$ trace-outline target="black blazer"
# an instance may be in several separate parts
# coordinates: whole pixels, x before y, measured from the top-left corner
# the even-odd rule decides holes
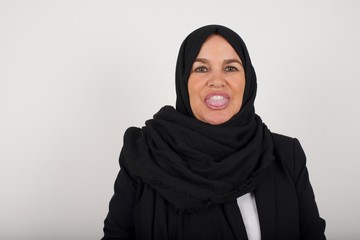
[[[259,181],[259,185],[254,192],[259,218],[262,240],[321,240],[326,239],[324,234],[325,228],[325,222],[319,215],[314,195],[309,179],[305,155],[298,140],[296,139],[276,134],[272,134],[275,149],[274,150],[275,160]],[[168,219],[168,226],[154,226],[156,227],[167,228],[168,234],[164,239],[194,239],[198,240],[225,239],[244,239],[239,230],[243,226],[241,214],[235,199],[233,202],[213,206],[207,209],[190,213],[179,213],[176,219]],[[123,166],[115,182],[115,192],[110,202],[108,214],[104,222],[104,239],[136,239],[138,228],[135,223],[134,212],[136,205],[141,199],[141,192],[146,191],[154,191],[140,180],[133,176]],[[154,203],[148,203],[156,205],[156,201],[164,201],[161,196],[155,193]],[[173,211],[170,203],[166,211]]]

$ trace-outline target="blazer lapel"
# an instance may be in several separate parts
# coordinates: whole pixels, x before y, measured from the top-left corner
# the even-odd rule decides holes
[[[261,232],[261,240],[275,240],[276,218],[276,210],[275,187],[275,181],[273,171],[273,167],[274,166],[270,165],[267,170],[264,171],[257,187],[254,191],[255,198],[258,212]]]
[[[235,239],[240,240],[248,240],[247,234],[238,205],[237,204],[236,200],[231,202],[223,204],[223,208],[227,216],[230,225],[234,235]]]

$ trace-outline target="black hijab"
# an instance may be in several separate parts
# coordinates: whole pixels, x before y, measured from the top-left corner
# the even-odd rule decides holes
[[[213,204],[219,204],[235,200],[238,197],[255,189],[259,175],[273,160],[273,147],[270,132],[255,113],[254,104],[256,93],[256,76],[246,47],[242,39],[233,31],[223,26],[215,25],[210,25],[198,29],[191,33],[183,42],[179,52],[176,69],[176,91],[177,95],[176,108],[165,106],[152,119],[147,121],[144,128],[130,128],[126,131],[122,156],[120,160],[121,166],[128,168],[131,174],[142,179],[145,185],[158,194],[175,208],[191,211],[205,208]],[[241,110],[230,120],[220,125],[213,125],[199,121],[194,117],[190,105],[187,85],[192,65],[206,39],[213,34],[219,34],[227,40],[241,58],[245,72],[246,82]],[[152,198],[144,193],[141,198]]]

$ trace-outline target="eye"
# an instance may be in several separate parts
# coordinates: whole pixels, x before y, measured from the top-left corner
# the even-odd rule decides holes
[[[196,68],[192,71],[200,73],[208,72],[208,68],[204,66],[200,66]]]
[[[233,72],[238,71],[238,68],[237,68],[233,66],[227,66],[226,68],[225,66],[225,71],[228,72]]]

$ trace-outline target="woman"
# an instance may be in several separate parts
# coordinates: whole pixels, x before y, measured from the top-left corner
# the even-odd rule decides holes
[[[256,78],[245,43],[234,31],[222,26],[210,25],[195,30],[184,41],[180,49],[176,70],[176,109],[169,106],[163,108],[141,128],[129,128],[124,135],[124,144],[120,157],[121,169],[115,183],[115,193],[111,200],[104,228],[104,239],[230,239],[267,240],[324,239],[325,221],[319,216],[305,163],[305,155],[297,139],[271,133],[254,111],[254,102],[256,94]]]

